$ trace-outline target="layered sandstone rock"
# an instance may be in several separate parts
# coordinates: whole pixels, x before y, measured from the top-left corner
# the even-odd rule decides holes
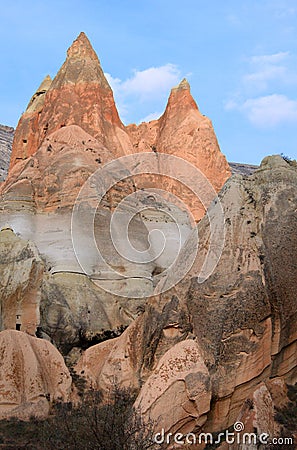
[[[7,330],[0,333],[0,350],[1,354],[0,363],[0,418],[16,417],[23,420],[29,420],[31,416],[42,418],[46,417],[51,403],[58,400],[65,401],[69,400],[71,385],[71,377],[62,357],[59,353],[48,341],[39,339],[32,337],[25,333],[18,331]]]
[[[68,50],[66,59],[60,70],[52,82],[48,77],[44,81],[30,102],[27,110],[22,117],[17,128],[13,146],[11,162],[11,168],[18,159],[24,159],[36,152],[47,136],[65,126],[74,125],[79,126],[101,144],[108,148],[112,156],[119,156],[129,151],[129,140],[124,131],[124,127],[119,118],[115,105],[112,91],[102,71],[99,60],[88,39],[85,34],[81,33]]]
[[[210,377],[198,345],[192,340],[185,340],[175,345],[164,354],[142,388],[135,404],[136,409],[139,409],[148,423],[151,418],[157,420],[158,428],[167,430],[170,429],[173,433],[182,430],[184,433],[192,431],[195,426],[202,426],[205,422],[210,409],[211,391]],[[174,417],[174,424],[171,422]]]
[[[35,93],[30,100],[26,110],[20,119],[15,131],[11,156],[10,163],[10,169],[19,161],[26,159],[36,151],[38,145],[39,123],[40,115],[42,111],[45,99],[45,95],[51,84],[52,79],[47,75]]]
[[[207,117],[201,114],[190,92],[190,85],[185,78],[180,84],[172,89],[164,114],[157,120],[140,124],[139,126],[129,125],[127,129],[133,143],[134,151],[153,151],[158,161],[158,154],[162,153],[174,156],[188,162],[198,169],[194,179],[189,178],[185,184],[169,178],[154,176],[149,177],[145,182],[143,178],[135,181],[138,187],[164,186],[164,189],[178,196],[188,206],[196,221],[200,220],[211,201],[203,203],[203,192],[197,197],[191,190],[193,184],[198,184],[199,180],[205,177],[213,188],[214,192],[219,191],[231,174],[230,168],[224,156],[220,151],[216,136],[211,122]],[[162,164],[162,174],[170,176],[171,171],[167,164]],[[212,193],[211,200],[215,196]]]
[[[0,294],[1,298],[0,303],[1,314],[0,321],[0,330],[9,329],[17,329],[28,333],[34,336],[39,324],[40,309],[40,291],[44,265],[39,255],[35,245],[31,242],[23,240],[16,236],[11,229],[7,226],[0,231]]]
[[[297,275],[295,262],[296,220],[296,200],[297,172],[295,163],[289,163],[276,156],[264,159],[260,168],[250,177],[235,176],[227,182],[219,197],[223,208],[226,235],[224,248],[217,266],[209,278],[203,283],[197,282],[209,245],[209,223],[205,217],[199,225],[199,235],[203,237],[200,246],[202,251],[198,253],[193,269],[181,285],[177,287],[175,295],[185,304],[192,318],[193,331],[205,352],[206,363],[212,370],[213,394],[217,399],[208,420],[207,428],[213,431],[226,428],[234,422],[240,407],[250,392],[262,381],[272,377],[282,376],[289,382],[296,381],[296,359],[290,356],[294,351],[296,339],[295,331],[297,312],[296,307],[294,281]],[[220,213],[220,202],[215,202],[209,211],[209,216],[213,224]],[[189,254],[191,248],[191,238],[182,253]]]
[[[90,135],[77,125],[71,125],[62,128],[46,137],[38,150],[10,169],[9,175],[2,189],[4,205],[6,210],[16,210],[15,202],[31,203],[31,207],[36,211],[44,211],[48,212],[72,208],[81,187],[90,176],[101,165],[112,159],[113,154]],[[10,202],[14,203],[10,207]]]
[[[253,423],[259,432],[277,432],[273,418],[273,405],[277,405],[279,394],[279,383],[288,382],[294,384],[297,379],[296,338],[296,326],[297,310],[295,298],[295,282],[297,278],[296,257],[296,229],[297,167],[295,162],[286,162],[281,157],[275,156],[264,159],[261,166],[252,176],[246,177],[236,175],[227,182],[222,191],[198,226],[201,239],[194,264],[186,278],[173,289],[150,300],[143,315],[116,341],[115,346],[122,351],[115,358],[112,351],[106,355],[99,345],[91,351],[101,355],[99,371],[95,376],[106,390],[106,376],[103,383],[102,374],[115,371],[119,385],[126,382],[128,376],[134,388],[136,378],[140,392],[136,403],[141,409],[144,415],[158,422],[162,409],[168,411],[166,418],[162,422],[167,432],[197,430],[208,432],[221,431],[231,426],[241,417],[246,424]],[[179,350],[181,343],[193,338],[198,343],[201,360],[207,369],[211,388],[212,406],[204,409],[204,425],[200,420],[199,401],[190,403],[194,409],[180,409],[177,415],[175,407],[169,414],[167,389],[158,378],[158,372],[163,365],[169,352]],[[203,265],[209,250],[212,257],[220,246],[211,233],[210,221],[216,228],[220,215],[225,223],[225,242],[213,271],[207,279],[203,281]],[[180,253],[176,266],[160,283],[164,290],[195,249],[192,235]],[[171,360],[171,371],[178,370],[183,352],[176,352],[176,361]],[[244,404],[249,405],[252,398],[255,405],[240,413]],[[83,358],[78,365],[81,374],[83,368]],[[150,406],[149,398],[155,394],[156,398]],[[224,238],[224,232],[215,237],[220,240]],[[137,344],[134,348],[130,342],[134,342],[137,335]],[[115,367],[121,367],[122,371],[116,372]],[[201,390],[202,397],[208,392]]]
[[[220,152],[210,121],[201,115],[190,93],[188,84],[184,82],[172,91],[165,113],[160,120],[146,125],[124,127],[119,118],[111,89],[103,73],[99,60],[85,34],[81,33],[68,50],[66,60],[53,81],[47,76],[32,98],[18,125],[14,140],[9,176],[1,188],[1,225],[9,224],[22,238],[33,241],[44,261],[46,273],[43,277],[40,327],[53,338],[70,346],[80,345],[79,336],[83,333],[89,340],[105,331],[116,331],[128,325],[137,317],[139,309],[150,295],[164,270],[171,265],[192,228],[193,223],[188,223],[185,211],[167,197],[143,192],[145,177],[129,177],[130,169],[120,163],[105,176],[100,176],[100,168],[117,157],[148,149],[154,160],[153,167],[160,168],[159,150],[168,154],[174,153],[204,170],[206,176],[212,176],[211,182],[215,180],[215,188],[219,189],[230,173],[224,157]],[[129,199],[114,230],[113,241],[109,232],[113,211],[125,196]],[[108,191],[98,209],[98,193],[104,183],[118,178],[126,178]],[[170,191],[172,185],[160,176],[149,180],[149,186]],[[126,233],[121,229],[127,211],[134,216]],[[163,232],[168,239],[167,249],[159,255]],[[184,188],[177,184],[173,190],[181,197],[185,196]],[[87,185],[91,181],[83,196],[76,199],[82,188]],[[165,164],[161,171],[166,175],[171,169]],[[159,235],[151,234],[148,241],[149,232],[159,229]],[[85,286],[85,294],[81,294],[80,285]],[[132,243],[126,244],[128,233]],[[206,170],[212,166],[212,174]],[[137,196],[129,198],[136,191]],[[204,213],[200,210],[198,218]],[[172,215],[177,219],[175,224]]]
[[[0,182],[4,181],[7,175],[9,164],[11,152],[12,144],[14,133],[14,129],[11,127],[0,125]]]

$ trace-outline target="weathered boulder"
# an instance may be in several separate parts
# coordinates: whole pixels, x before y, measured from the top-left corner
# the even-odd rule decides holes
[[[16,417],[22,420],[29,420],[32,415],[39,418],[44,418],[48,415],[50,404],[55,401],[68,401],[71,389],[71,378],[68,370],[61,355],[52,344],[45,340],[39,339],[19,331],[5,330],[0,333],[0,419]]]
[[[141,389],[135,404],[136,409],[140,410],[147,422],[152,418],[156,420],[159,430],[163,429],[167,432],[180,432],[184,433],[192,431],[196,427],[200,427],[206,422],[208,413],[210,409],[211,392],[210,377],[207,369],[203,360],[203,356],[196,342],[192,340],[185,340],[175,345],[163,355],[147,380]]]

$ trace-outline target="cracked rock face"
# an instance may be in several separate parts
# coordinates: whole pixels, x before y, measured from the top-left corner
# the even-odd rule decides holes
[[[169,215],[176,208],[178,224],[185,242],[193,226],[185,222],[185,213],[170,203],[166,197],[161,201],[164,212],[154,206],[158,203],[153,196],[141,197],[142,189],[148,186],[168,190],[186,197],[181,186],[171,185],[160,178],[129,177],[129,168],[119,165],[118,172],[127,178],[108,192],[99,209],[94,193],[80,201],[75,233],[80,249],[73,247],[73,208],[80,191],[92,174],[109,162],[121,156],[149,150],[159,166],[159,151],[169,155],[174,154],[186,160],[202,170],[218,191],[230,174],[230,169],[220,150],[210,121],[201,114],[191,95],[189,84],[185,80],[172,90],[164,115],[154,124],[144,124],[125,127],[120,120],[114,101],[112,91],[105,77],[98,58],[85,34],[81,33],[68,50],[66,60],[53,80],[47,75],[31,99],[15,131],[9,174],[0,189],[0,227],[8,224],[19,237],[34,243],[44,265],[44,273],[37,290],[41,293],[41,300],[34,321],[42,331],[68,348],[81,344],[81,334],[88,341],[107,332],[117,335],[119,329],[127,327],[137,316],[147,297],[152,295],[161,274],[176,256],[180,241],[179,231],[173,225]],[[134,262],[130,253],[123,255],[114,248],[109,236],[112,213],[122,199],[134,193],[141,195],[126,208],[145,208],[144,214],[136,214],[129,226],[129,237],[138,252],[151,252],[150,260]],[[149,248],[148,233],[156,228],[169,237],[169,252],[156,258],[159,253],[159,240],[153,239]],[[90,225],[90,211],[95,213],[93,243],[83,233]],[[125,234],[118,224],[114,231],[119,245],[125,247]],[[195,217],[199,218],[205,213],[200,204]],[[163,167],[165,175],[169,167]],[[102,256],[98,256],[98,247]],[[13,278],[13,266],[10,273]]]
[[[158,120],[125,127],[120,120],[112,94],[97,57],[87,37],[82,33],[68,50],[66,60],[54,80],[47,77],[32,98],[16,129],[8,178],[0,186],[0,272],[1,305],[0,324],[1,368],[0,411],[3,417],[14,415],[24,419],[31,414],[46,417],[50,401],[60,398],[68,400],[71,381],[61,355],[48,341],[32,337],[36,333],[52,341],[65,353],[104,340],[83,353],[76,366],[77,374],[85,376],[90,387],[107,391],[115,384],[132,387],[138,394],[136,405],[146,420],[154,419],[166,432],[222,431],[241,418],[249,428],[276,430],[273,420],[273,405],[277,405],[285,382],[295,383],[297,376],[296,342],[297,216],[297,165],[277,157],[266,158],[259,169],[244,167],[250,176],[236,174],[230,178],[230,168],[221,152],[210,120],[201,114],[191,94],[188,82],[184,80],[172,90],[164,113]],[[189,191],[168,177],[169,165],[162,165],[164,179],[159,175],[133,176],[124,163],[107,175],[109,181],[121,175],[123,180],[108,191],[98,208],[99,187],[76,200],[86,182],[100,167],[119,157],[149,151],[158,167],[161,163],[161,154],[177,156],[204,174],[214,188],[212,197],[203,205]],[[126,210],[134,213],[136,205],[141,211],[127,227],[140,259],[134,262],[131,247],[125,257],[108,239],[112,214],[123,199],[137,194],[126,203]],[[151,192],[145,197],[142,189],[156,187],[181,196],[185,203],[192,206],[194,219],[198,221],[199,248],[196,254],[194,224],[186,225],[183,211],[179,208],[176,221],[183,232],[182,249],[177,251],[178,236],[167,216],[178,206],[164,194],[158,201]],[[154,228],[169,235],[171,253],[158,255],[160,241],[148,238]],[[192,255],[194,263],[189,272],[177,285],[174,281]],[[126,243],[120,220],[115,229],[116,242],[122,250]],[[171,256],[178,255],[171,271],[165,272]],[[92,223],[92,244],[85,232]],[[72,220],[73,210],[78,211],[77,222]],[[73,244],[73,236],[79,243],[78,249]],[[211,267],[209,277],[201,277]],[[98,247],[105,258],[98,257]]]
[[[4,181],[7,175],[9,164],[12,145],[14,133],[14,129],[11,127],[0,125],[0,182]]]
[[[42,261],[34,244],[31,242],[23,240],[16,236],[10,228],[4,227],[0,232],[0,290],[1,298],[0,305],[1,311],[0,326],[1,330],[6,329],[18,329],[34,336],[39,323],[40,295],[40,289],[44,266]]]
[[[200,248],[193,266],[186,278],[173,289],[160,296],[151,298],[144,313],[115,343],[117,350],[115,357],[112,350],[105,355],[100,350],[101,343],[91,351],[102,355],[97,380],[107,380],[106,373],[115,373],[119,383],[126,382],[128,373],[131,384],[140,391],[136,402],[145,416],[161,421],[163,427],[167,432],[197,430],[211,432],[224,430],[236,421],[245,402],[255,402],[259,430],[263,429],[263,423],[268,423],[271,430],[274,425],[270,410],[260,412],[266,400],[277,396],[279,382],[295,383],[297,379],[296,338],[296,320],[297,316],[296,291],[297,268],[296,264],[297,208],[297,168],[294,162],[289,163],[276,156],[264,159],[259,169],[250,177],[234,176],[227,182],[219,195],[225,220],[225,243],[219,262],[210,277],[202,283],[198,283],[198,275],[208,249],[210,227],[208,217],[203,218],[198,227],[201,238]],[[201,387],[196,381],[194,386],[199,387],[203,409],[199,410],[199,400],[196,405],[185,379],[197,378],[197,369],[203,380]],[[192,366],[185,363],[180,369],[179,362],[184,359],[185,348],[198,345]],[[164,384],[171,380],[182,408],[178,409]],[[180,261],[194,250],[190,236],[179,257]],[[218,202],[214,202],[207,213],[212,221],[220,211]],[[265,386],[269,379],[277,380],[269,386],[269,394]],[[76,369],[82,371],[83,358]],[[245,413],[246,424],[250,419],[250,413]],[[160,282],[165,284],[171,281],[165,278]],[[121,360],[125,366],[118,370]],[[191,411],[185,406],[191,402]],[[178,373],[183,368],[186,373]],[[137,345],[133,344],[136,335]],[[94,358],[92,365],[97,365]]]

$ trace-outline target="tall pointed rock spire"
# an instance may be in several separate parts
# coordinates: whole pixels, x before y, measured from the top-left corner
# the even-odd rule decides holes
[[[46,136],[60,128],[69,125],[77,125],[94,137],[101,143],[117,154],[121,146],[118,139],[121,130],[124,134],[124,127],[119,117],[115,104],[112,91],[106,79],[97,56],[85,33],[81,33],[68,49],[66,60],[57,74],[47,94],[40,120],[39,141],[39,146]]]
[[[231,174],[230,168],[225,157],[220,150],[218,142],[211,121],[199,111],[198,107],[190,92],[190,86],[186,79],[183,79],[180,84],[172,89],[168,101],[165,111],[159,120],[159,126],[155,146],[157,151],[177,156],[189,162],[198,168],[205,176],[216,191],[219,191]],[[199,219],[204,215],[205,209],[193,196],[192,192],[185,190],[183,197],[186,204],[193,205],[192,210],[195,218]]]
[[[120,119],[114,102],[113,93],[107,81],[97,56],[87,36],[82,32],[72,44],[68,50],[66,59],[56,76],[49,87],[45,79],[46,89],[46,94],[40,103],[38,91],[31,99],[28,110],[30,114],[34,114],[38,102],[38,122],[34,115],[32,124],[30,115],[29,126],[28,124],[27,111],[21,118],[16,135],[10,168],[15,164],[18,159],[24,159],[35,153],[45,138],[62,127],[70,125],[78,125],[84,130],[117,155],[128,152],[121,147],[127,147],[131,144]],[[44,88],[44,83],[39,89]]]
[[[110,88],[102,69],[98,57],[85,33],[81,32],[77,39],[72,43],[67,52],[67,56],[65,61],[54,80],[52,85],[52,89],[57,89],[68,84],[87,83],[95,83],[101,87],[109,90]]]
[[[209,179],[216,190],[219,190],[231,173],[230,168],[225,157],[221,152],[218,143],[211,121],[199,111],[198,107],[190,92],[190,86],[187,80],[183,79],[178,86],[174,87],[171,91],[165,111],[159,120],[159,130],[157,138],[157,143],[158,151],[173,154],[189,161],[201,170]]]
[[[191,94],[189,82],[184,78],[178,85],[172,88],[170,94],[166,108],[164,113],[161,119],[161,123],[166,121],[167,116],[171,116],[176,115],[180,121],[182,114],[188,115],[189,111],[193,110],[198,111],[198,107],[196,103]]]

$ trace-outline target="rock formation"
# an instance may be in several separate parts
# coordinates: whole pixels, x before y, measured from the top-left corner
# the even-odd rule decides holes
[[[249,175],[253,174],[258,168],[259,166],[249,164],[245,164],[239,163],[229,162],[229,165],[231,169],[232,173],[232,174]]]
[[[77,125],[97,140],[99,144],[104,145],[111,153],[110,158],[124,154],[129,151],[129,140],[124,131],[124,127],[118,115],[115,105],[112,91],[104,75],[98,58],[85,34],[81,33],[68,50],[66,59],[60,70],[52,82],[48,77],[44,81],[30,102],[26,111],[21,118],[16,131],[11,160],[11,168],[15,163],[17,159],[24,159],[36,152],[46,137],[63,127],[70,125]],[[24,151],[24,140],[26,147],[29,151]]]
[[[148,123],[143,123],[138,126],[134,125],[128,125],[127,130],[131,137],[133,143],[134,151],[154,151],[158,159],[158,153],[163,153],[181,158],[199,169],[218,192],[231,173],[229,166],[225,158],[220,151],[211,121],[200,112],[190,92],[190,85],[185,78],[180,84],[172,89],[164,114],[159,119]],[[205,208],[192,192],[183,185],[173,180],[163,180],[153,176],[149,183],[145,183],[141,179],[141,186],[161,185],[165,183],[166,189],[181,198],[190,208],[197,222],[205,213]],[[169,173],[168,168],[164,167],[164,174]]]
[[[182,82],[178,88],[173,89],[164,115],[157,121],[152,137],[147,130],[152,124],[124,127],[118,115],[112,93],[101,67],[99,60],[85,34],[81,33],[68,50],[66,60],[54,79],[46,78],[33,96],[16,129],[13,145],[9,175],[1,189],[1,226],[9,225],[17,235],[26,240],[33,241],[44,264],[45,272],[41,285],[41,302],[39,311],[34,320],[46,333],[64,343],[67,348],[79,344],[78,336],[84,333],[90,340],[108,330],[117,334],[117,330],[127,326],[135,318],[146,297],[151,296],[160,274],[176,256],[180,239],[179,230],[173,227],[170,215],[175,208],[184,243],[193,225],[185,225],[185,213],[165,199],[143,198],[142,190],[146,185],[145,176],[129,178],[130,170],[119,163],[110,176],[116,178],[117,173],[128,178],[109,191],[98,210],[95,191],[76,202],[78,220],[72,221],[73,207],[80,191],[92,174],[109,162],[118,157],[149,149],[150,154],[154,156],[156,166],[160,165],[158,152],[175,153],[197,166],[209,176],[218,190],[230,174],[225,158],[220,151],[210,121],[200,113],[193,99],[187,82]],[[153,240],[151,261],[139,264],[119,255],[109,236],[111,213],[122,199],[135,192],[138,193],[128,208],[145,210],[145,214],[136,215],[130,225],[131,236],[137,249],[145,251],[149,232],[155,228],[169,235],[169,252],[154,260],[153,254],[159,254],[158,240]],[[93,212],[96,218],[94,235],[95,245],[83,232],[89,228]],[[165,188],[161,176],[149,181],[150,186]],[[124,246],[124,234],[119,228],[115,230],[120,245]],[[73,247],[74,233],[83,244],[79,250]],[[86,286],[86,293],[80,297],[80,285]],[[176,193],[183,197],[183,189],[177,185]],[[157,202],[159,209],[155,212],[151,209]],[[147,145],[141,146],[138,142],[147,141]],[[204,214],[204,209],[199,211],[198,217]],[[212,166],[212,174],[206,167]],[[102,252],[99,258],[97,248]]]
[[[48,76],[32,98],[18,125],[15,135],[8,178],[0,186],[0,327],[1,368],[0,409],[1,418],[13,415],[27,419],[29,414],[45,417],[51,402],[59,397],[68,401],[71,379],[61,356],[48,340],[73,362],[82,349],[88,347],[76,364],[76,374],[85,377],[89,386],[106,391],[116,382],[120,386],[131,387],[138,394],[135,404],[146,421],[152,419],[167,432],[221,432],[241,419],[248,429],[278,433],[272,414],[286,388],[285,382],[297,382],[296,333],[296,229],[297,168],[295,163],[276,156],[265,159],[257,170],[253,167],[233,167],[234,175],[221,152],[210,120],[201,114],[191,94],[188,82],[184,80],[172,90],[164,113],[158,120],[125,127],[119,118],[111,91],[96,55],[85,34],[81,33],[68,50],[66,61],[52,82]],[[213,189],[204,203],[193,196],[191,190],[170,178],[171,168],[165,157],[180,157],[174,168],[181,171],[181,162],[186,161],[208,181]],[[116,166],[108,165],[121,156],[139,157],[145,173],[145,159],[160,171],[143,175],[121,160]],[[187,223],[185,211],[171,194],[177,195],[191,210],[196,222]],[[170,250],[161,252],[162,240],[153,235],[154,228],[168,237]],[[187,260],[194,261],[186,276],[176,283]],[[192,186],[197,181],[190,170],[186,173]],[[176,217],[177,231],[173,226],[172,216]],[[195,243],[198,229],[198,253]],[[36,332],[43,340],[33,337]],[[113,222],[117,212],[119,221]]]
[[[68,401],[70,397],[71,385],[71,377],[62,357],[55,347],[46,340],[39,339],[22,332],[10,330],[0,331],[0,350],[1,354],[0,363],[0,419],[12,417],[16,417],[22,420],[28,420],[32,416],[39,418],[44,418],[48,415],[50,404],[56,400]]]
[[[44,267],[41,259],[35,246],[32,242],[25,241],[16,236],[9,227],[4,227],[0,232],[0,283],[1,309],[0,326],[1,330],[6,329],[16,329],[35,335],[40,320],[39,316],[40,306],[40,290]]]
[[[277,156],[264,159],[259,169],[250,177],[234,176],[225,185],[219,196],[223,209],[226,229],[225,244],[218,264],[211,276],[201,284],[197,280],[209,245],[210,225],[207,216],[199,223],[200,248],[193,267],[185,279],[173,289],[149,301],[144,313],[114,344],[107,347],[100,344],[86,351],[76,368],[80,374],[86,361],[90,361],[87,352],[101,356],[96,377],[100,386],[105,386],[108,374],[113,373],[118,383],[126,384],[128,378],[133,386],[140,391],[136,404],[147,418],[159,420],[166,432],[187,432],[191,430],[207,432],[221,431],[231,426],[240,417],[248,424],[251,416],[239,413],[245,404],[256,405],[250,407],[251,414],[258,414],[253,423],[259,432],[263,432],[265,422],[269,433],[275,425],[273,421],[273,403],[270,399],[270,410],[264,409],[265,395],[268,399],[277,393],[278,380],[294,384],[297,379],[296,336],[296,321],[295,282],[297,277],[296,258],[296,230],[297,166]],[[194,251],[191,235],[179,256],[176,268]],[[218,202],[214,202],[207,213],[211,221],[222,213]],[[191,358],[191,365],[184,362],[186,345],[196,349]],[[173,402],[173,391],[178,397],[178,405]],[[169,275],[159,283],[170,283]],[[200,396],[202,404],[196,401],[196,395]],[[96,357],[90,365],[96,366]],[[168,369],[165,361],[170,361]]]
[[[3,125],[0,125],[0,182],[4,181],[7,175],[9,164],[12,145],[13,138],[14,134],[14,130],[12,127],[8,127]]]
[[[21,117],[15,132],[13,145],[10,162],[10,168],[12,168],[17,162],[27,158],[31,155],[35,153],[38,144],[39,124],[40,115],[44,106],[45,95],[51,84],[51,77],[47,75],[31,99],[24,114]]]

